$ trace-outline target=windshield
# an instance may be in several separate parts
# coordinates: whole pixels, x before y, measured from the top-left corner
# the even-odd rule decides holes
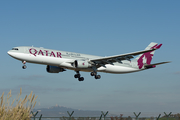
[[[18,48],[12,48],[12,50],[18,50]]]

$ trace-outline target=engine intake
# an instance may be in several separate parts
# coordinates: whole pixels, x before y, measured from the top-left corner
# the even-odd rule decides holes
[[[47,65],[46,70],[48,71],[46,72],[53,73],[57,73],[65,71],[67,71],[63,68],[59,68],[61,67]]]
[[[92,65],[87,62],[89,61],[76,60],[75,59],[74,66],[77,68],[87,68],[91,66]]]

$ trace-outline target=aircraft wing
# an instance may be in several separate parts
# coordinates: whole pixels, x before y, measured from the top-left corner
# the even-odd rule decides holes
[[[155,48],[148,50],[144,50],[130,53],[118,55],[106,57],[103,57],[95,59],[90,59],[90,61],[96,64],[102,65],[109,64],[113,64],[113,62],[117,62],[121,63],[122,60],[129,60],[130,62],[130,59],[135,58],[132,56],[134,56],[148,52],[156,50],[156,48]]]

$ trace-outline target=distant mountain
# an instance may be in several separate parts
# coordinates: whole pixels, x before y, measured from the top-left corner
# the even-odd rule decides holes
[[[71,115],[72,111],[74,111],[73,115],[71,116],[74,117],[100,117],[101,115],[101,111],[97,111],[83,110],[74,109],[61,106],[57,105],[49,108],[34,109],[33,112],[37,112],[38,111],[37,117],[41,115],[41,113],[43,117],[61,117],[66,116],[64,117],[69,117],[68,113],[67,112],[68,110]],[[116,116],[118,115],[108,113],[107,117]]]

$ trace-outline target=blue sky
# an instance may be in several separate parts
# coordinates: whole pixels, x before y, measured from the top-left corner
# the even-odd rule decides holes
[[[23,95],[28,94],[32,91],[38,96],[36,108],[50,107],[57,104],[61,106],[86,110],[97,110],[110,111],[111,113],[142,112],[173,112],[175,113],[180,111],[180,66],[179,62],[180,26],[180,1],[176,0],[172,1],[164,0],[154,1],[123,1],[115,0],[113,1],[103,0],[95,1],[97,0],[85,1],[81,0],[77,1],[62,1],[58,0],[50,1],[46,0],[40,1],[26,1],[0,1],[0,43],[1,57],[0,61],[1,65],[0,70],[0,94],[3,92],[7,93],[11,88],[13,95],[17,95],[21,86],[23,91]],[[51,74],[46,72],[46,66],[27,63],[27,69],[23,71],[21,61],[18,61],[8,56],[7,51],[16,46],[32,46],[75,52],[104,56],[108,56],[143,50],[151,42],[163,43],[162,48],[156,51],[154,58],[152,62],[172,61],[172,63],[159,66],[157,68],[135,73],[114,75],[112,74],[100,73],[102,77],[100,80],[96,80],[88,73],[80,72],[85,78],[85,82],[78,82],[74,77],[75,72],[69,70],[65,72],[57,74]]]

